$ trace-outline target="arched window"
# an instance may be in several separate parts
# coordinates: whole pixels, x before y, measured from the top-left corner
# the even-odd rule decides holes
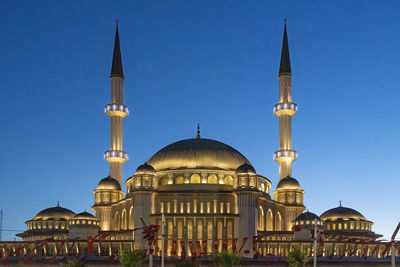
[[[199,175],[197,174],[193,174],[191,177],[191,183],[197,184],[201,183],[201,179]]]
[[[121,229],[125,230],[127,225],[126,221],[127,217],[126,219],[127,216],[126,215],[126,211],[125,209],[122,211],[121,220]]]
[[[262,231],[264,231],[264,212],[262,207],[260,205],[258,208],[258,223],[257,230]]]
[[[281,231],[282,229],[281,220],[281,216],[279,212],[277,212],[275,218],[275,231]]]
[[[203,222],[202,220],[198,220],[197,223],[197,238],[198,240],[202,240],[203,236]]]
[[[266,230],[269,231],[273,231],[273,214],[271,210],[269,208],[266,215]]]
[[[128,222],[129,220],[129,229],[134,229],[133,214],[133,206],[130,207]]]
[[[264,192],[265,192],[265,184],[263,183],[261,183],[261,191]]]
[[[190,219],[187,223],[187,237],[190,241],[193,237],[193,224],[191,220]]]
[[[114,222],[114,229],[116,230],[120,230],[120,222],[121,220],[120,216],[118,212],[115,213]]]
[[[208,177],[208,184],[217,184],[218,182],[217,176],[213,174],[210,174]]]
[[[172,239],[173,237],[173,225],[172,221],[169,221],[168,224],[168,229],[167,236],[168,234],[168,239]]]
[[[184,182],[184,180],[183,176],[178,176],[177,178],[176,176],[175,183],[176,184],[183,184]]]
[[[233,180],[232,176],[226,175],[228,176],[225,176],[224,180],[224,184],[229,185],[233,185]]]
[[[167,185],[168,183],[168,178],[165,176],[161,178],[159,184],[162,185]]]

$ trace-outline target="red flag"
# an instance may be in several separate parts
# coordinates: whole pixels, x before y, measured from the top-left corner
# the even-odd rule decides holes
[[[253,251],[256,251],[257,247],[257,236],[253,236],[252,241],[252,247]]]
[[[213,245],[214,243],[214,248],[216,252],[218,249],[219,243],[219,239],[215,239]]]
[[[2,253],[2,264],[5,265],[7,264],[8,256],[7,250],[5,248],[4,251]]]
[[[226,251],[228,247],[228,245],[229,239],[223,239],[222,246],[222,250]]]
[[[247,248],[245,251],[244,249],[244,254],[247,254],[245,255],[250,254],[250,252]]]
[[[270,258],[272,254],[268,253],[266,256],[266,262],[269,262],[270,260]]]
[[[208,241],[207,240],[203,240],[202,242],[203,250],[203,255],[207,255],[207,245]]]
[[[232,251],[236,253],[237,251],[237,244],[238,238],[233,238],[232,241]]]
[[[259,258],[260,254],[258,251],[256,251],[253,257],[253,259],[257,260]]]
[[[295,232],[300,231],[301,231],[301,227],[299,225],[295,225],[293,229]]]
[[[184,240],[180,240],[181,250],[181,260],[185,260],[186,258],[186,253],[185,244]]]
[[[191,241],[188,241],[189,246],[189,250],[191,254],[191,257],[193,261],[196,259],[196,254],[193,250],[193,241],[189,240]]]
[[[241,246],[239,250],[239,254],[241,252],[248,239],[248,237],[243,237],[242,245]]]
[[[170,253],[172,258],[174,258],[177,250],[177,240],[172,240],[171,253]]]
[[[92,253],[93,253],[94,249],[94,238],[91,237],[93,236],[88,236],[87,239],[87,247],[85,253],[86,256]]]
[[[197,252],[197,256],[200,257],[201,257],[202,252],[201,248],[201,244],[200,240],[196,240]]]

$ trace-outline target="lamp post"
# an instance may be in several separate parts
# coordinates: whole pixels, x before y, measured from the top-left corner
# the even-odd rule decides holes
[[[317,265],[317,219],[314,219],[314,226],[315,224],[314,231],[314,249],[313,262],[313,266],[316,267]]]
[[[395,267],[395,238],[400,228],[400,222],[399,222],[391,238],[391,266],[394,267]]]

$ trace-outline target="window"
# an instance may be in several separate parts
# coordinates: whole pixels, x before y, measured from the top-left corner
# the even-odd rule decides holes
[[[227,185],[233,185],[233,178],[230,176],[225,176],[224,180],[224,184]]]
[[[170,213],[171,211],[170,206],[170,202],[168,202],[167,205],[167,213]]]
[[[202,240],[203,232],[202,234],[203,228],[203,222],[202,220],[198,220],[197,223],[197,238],[198,240]]]
[[[194,202],[193,205],[193,213],[197,213],[197,200],[192,201]]]
[[[164,204],[162,201],[160,204],[160,213],[164,213]]]
[[[260,188],[262,192],[265,192],[265,184],[263,183],[262,182]]]
[[[174,203],[174,213],[177,213],[177,207],[178,209],[177,205],[177,201],[175,198]]]
[[[213,212],[216,213],[217,213],[217,200],[214,200],[213,203]]]
[[[203,214],[204,210],[204,204],[202,201],[200,204],[200,213]]]
[[[230,202],[227,202],[227,211],[225,212],[230,213],[231,212],[230,209]]]
[[[208,177],[208,184],[217,184],[218,182],[217,176],[213,174],[210,174]]]
[[[166,177],[162,177],[160,180],[160,185],[166,185],[168,182],[168,178]]]
[[[222,202],[220,202],[220,213],[224,213],[224,203]]]
[[[187,202],[187,213],[190,213],[190,202]]]
[[[180,204],[180,213],[184,213],[184,204],[182,201]]]
[[[183,184],[184,183],[184,179],[183,176],[178,176],[175,180],[175,184]]]
[[[201,180],[199,175],[197,174],[193,174],[191,177],[190,182],[191,180],[191,183],[197,184],[201,183]]]
[[[207,202],[207,213],[210,213],[210,202]]]

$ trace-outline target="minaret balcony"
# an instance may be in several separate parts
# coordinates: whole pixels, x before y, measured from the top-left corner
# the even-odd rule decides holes
[[[287,102],[285,103],[279,103],[274,106],[273,111],[274,115],[275,115],[279,117],[283,115],[289,115],[291,116],[295,115],[298,109],[297,105],[295,103],[291,102]]]
[[[106,115],[110,117],[113,116],[118,116],[124,118],[128,116],[129,114],[129,110],[127,106],[126,105],[114,104],[109,104],[105,106],[105,111]]]
[[[285,149],[287,150],[279,150],[275,152],[274,151],[273,157],[274,161],[280,162],[281,161],[294,161],[296,160],[298,155],[297,151],[289,149]]]
[[[127,152],[123,151],[109,150],[105,152],[104,157],[105,160],[111,163],[112,162],[116,162],[123,163],[127,161],[129,159],[128,156]]]

